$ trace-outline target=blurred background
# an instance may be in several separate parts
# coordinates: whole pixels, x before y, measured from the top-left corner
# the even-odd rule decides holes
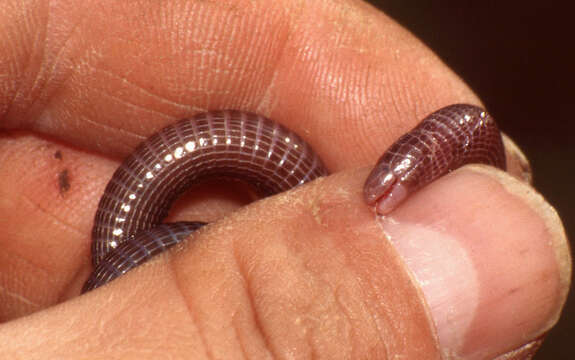
[[[575,152],[575,141],[573,112],[575,105],[575,22],[568,1],[497,1],[493,0],[473,1],[447,0],[368,0],[411,31],[432,49],[475,90],[504,132],[516,141],[530,159],[534,172],[535,187],[555,206],[563,220],[569,239],[575,239]],[[559,324],[550,333],[535,359],[575,359],[575,295],[571,293]]]

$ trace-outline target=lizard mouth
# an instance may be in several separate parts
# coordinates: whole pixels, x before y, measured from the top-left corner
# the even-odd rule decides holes
[[[391,172],[387,172],[383,177],[381,174],[374,176],[370,175],[366,181],[364,188],[364,195],[366,203],[370,205],[375,205],[376,212],[380,215],[384,215],[388,214],[396,208],[407,196],[408,192],[406,186],[402,183],[398,177]]]
[[[386,189],[385,193],[380,196],[375,202],[375,209],[377,214],[382,215],[386,215],[390,213],[406,198],[408,193],[407,189],[403,183],[397,180],[396,180]]]

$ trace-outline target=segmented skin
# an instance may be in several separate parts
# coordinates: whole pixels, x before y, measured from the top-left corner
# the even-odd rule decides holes
[[[145,262],[154,256],[159,254],[187,238],[193,232],[205,224],[202,222],[175,222],[177,223],[161,224],[149,230],[145,230],[138,232],[137,236],[129,238],[112,251],[109,252],[95,267],[89,278],[83,286],[82,292],[86,292],[94,289],[124,274],[135,267]]]
[[[413,129],[399,138],[380,158],[364,184],[364,195],[366,203],[373,205],[377,202],[390,201],[392,205],[378,212],[382,214],[389,213],[410,194],[441,176],[466,164],[477,163],[490,165],[506,170],[505,152],[500,132],[493,118],[483,109],[474,105],[454,104],[443,108],[427,116]],[[384,199],[399,188],[402,190],[394,192],[398,199]]]
[[[92,260],[95,269],[83,288],[83,292],[94,289],[121,275],[188,237],[194,230],[205,224],[200,222],[161,224],[175,199],[194,184],[213,177],[239,179],[252,185],[264,196],[281,192],[328,174],[321,160],[299,136],[271,120],[254,114],[235,111],[216,111],[199,114],[191,119],[185,119],[165,128],[142,143],[122,164],[113,175],[100,201],[93,226]],[[448,172],[468,163],[484,163],[505,169],[505,155],[500,133],[493,119],[482,109],[473,105],[455,104],[441,109],[425,118],[418,126],[403,136],[384,153],[366,181],[364,188],[365,199],[368,205],[389,204],[375,208],[378,213],[389,213],[410,194]]]
[[[144,242],[142,247],[151,247],[147,242],[158,241],[148,236],[141,239],[135,234],[155,227],[162,223],[175,199],[191,186],[211,178],[228,178],[241,180],[252,185],[263,196],[282,192],[327,174],[325,166],[309,145],[296,134],[277,123],[259,115],[236,111],[215,111],[198,114],[191,119],[184,119],[163,129],[143,142],[116,170],[106,188],[97,209],[92,234],[92,261],[99,274],[92,274],[84,291],[103,285],[96,278],[109,278],[101,272],[123,273],[152,257],[131,260],[127,257],[112,255],[110,259],[107,254],[113,251],[134,251],[131,247],[119,246],[128,240],[138,238],[133,244]],[[114,260],[114,265],[98,266],[103,261],[110,262]],[[176,237],[185,238],[189,233]],[[170,239],[171,244],[178,242]],[[126,259],[122,263],[118,258]]]

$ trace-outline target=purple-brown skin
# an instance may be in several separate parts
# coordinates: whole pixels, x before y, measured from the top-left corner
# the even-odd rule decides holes
[[[82,292],[86,292],[109,282],[148,260],[154,256],[161,253],[185,239],[193,232],[205,224],[202,222],[175,222],[177,223],[161,224],[149,230],[143,230],[139,232],[137,236],[130,238],[111,251],[95,266],[94,270],[86,282],[83,287]]]
[[[143,142],[122,164],[116,171],[107,186],[98,206],[92,232],[92,261],[95,269],[84,286],[83,292],[96,288],[146,261],[154,255],[186,238],[194,229],[176,229],[163,225],[161,233],[138,235],[143,231],[155,228],[162,223],[175,199],[192,186],[208,179],[221,178],[240,180],[253,186],[260,195],[265,196],[282,192],[327,174],[325,166],[309,145],[296,134],[275,122],[258,115],[236,111],[215,111],[199,114],[191,119],[184,119],[163,129]],[[197,228],[204,223],[187,223],[193,228]]]
[[[113,175],[98,206],[93,229],[92,258],[95,269],[82,289],[83,293],[105,284],[183,240],[196,229],[205,224],[200,222],[161,224],[174,200],[190,187],[208,178],[221,177],[241,180],[252,185],[264,196],[281,192],[328,174],[321,160],[299,136],[278,124],[261,116],[235,111],[218,111],[199,114],[191,119],[185,119],[165,128],[145,141],[123,163]],[[366,203],[375,207],[377,214],[387,215],[413,192],[450,171],[469,163],[482,163],[505,169],[505,155],[500,133],[493,119],[482,109],[473,105],[457,104],[440,109],[428,116],[415,128],[403,136],[386,151],[366,180],[364,191]]]
[[[494,120],[486,111],[479,107],[465,104],[455,104],[443,108],[427,116],[413,129],[402,136],[385,151],[364,183],[364,197],[367,204],[376,206],[376,212],[381,215],[387,215],[412,193],[441,176],[466,164],[475,163],[487,164],[506,170],[505,152],[500,132]]]

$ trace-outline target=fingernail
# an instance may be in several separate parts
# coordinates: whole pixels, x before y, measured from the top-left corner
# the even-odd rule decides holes
[[[509,173],[515,176],[519,179],[531,185],[533,179],[531,166],[527,158],[516,143],[510,138],[506,135],[502,134],[503,141],[506,152],[506,161]]]
[[[541,346],[544,340],[544,336],[542,336],[532,341],[515,349],[495,358],[494,360],[528,360],[533,358],[538,350]]]
[[[380,218],[382,227],[405,262],[414,279],[421,289],[436,329],[440,347],[446,358],[484,359],[493,358],[520,348],[536,339],[556,323],[567,295],[571,274],[571,260],[567,240],[560,220],[553,208],[528,185],[505,173],[483,166],[472,165],[453,172],[416,193],[389,216]]]

